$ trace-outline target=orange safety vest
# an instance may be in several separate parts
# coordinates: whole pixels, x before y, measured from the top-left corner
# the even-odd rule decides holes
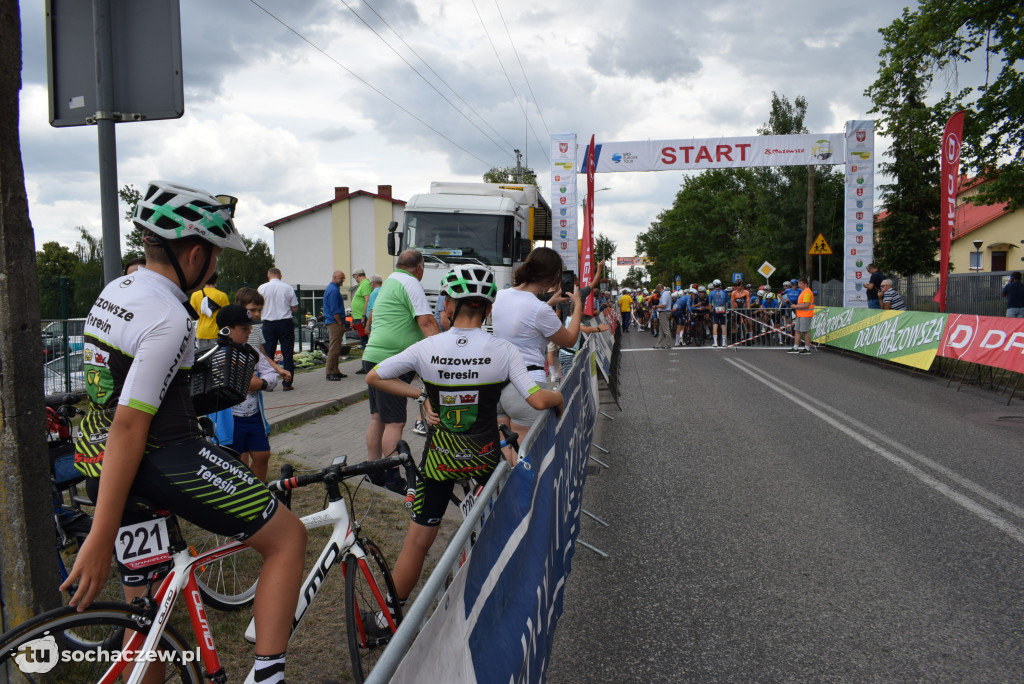
[[[798,298],[798,303],[807,303],[811,305],[811,307],[807,309],[795,309],[796,316],[802,318],[814,316],[814,295],[812,290],[809,287],[801,291]]]

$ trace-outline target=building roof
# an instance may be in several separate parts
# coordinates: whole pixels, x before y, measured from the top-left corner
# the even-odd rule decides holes
[[[1006,213],[1007,203],[1002,203],[990,205],[978,205],[962,200],[957,206],[954,229],[952,238],[955,241],[985,226]],[[986,181],[977,177],[969,177],[962,175],[960,179],[958,190],[958,199],[974,190]],[[876,216],[876,223],[881,223],[889,214],[888,210],[884,210]]]
[[[363,190],[350,192],[348,187],[335,187],[335,197],[328,201],[313,206],[290,215],[268,222],[265,226],[273,230],[279,225],[297,218],[314,212],[339,202],[358,196],[365,196],[376,199],[380,199],[404,206],[407,202],[391,197],[391,186],[378,186],[378,193],[373,193]]]

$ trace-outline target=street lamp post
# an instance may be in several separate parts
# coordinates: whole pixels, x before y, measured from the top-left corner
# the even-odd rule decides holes
[[[982,265],[981,248],[983,244],[983,240],[974,240],[973,244],[975,248],[976,256],[976,275],[979,276],[975,278],[975,295],[974,300],[977,306],[980,301],[980,273],[982,269]]]

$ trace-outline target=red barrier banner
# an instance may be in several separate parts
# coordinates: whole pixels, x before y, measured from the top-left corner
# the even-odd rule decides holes
[[[938,303],[940,312],[946,312],[947,285],[951,244],[955,226],[955,222],[962,134],[964,115],[964,111],[958,111],[951,116],[945,127],[941,141],[942,151],[940,166],[941,205],[940,214],[940,286],[933,300]]]
[[[949,314],[944,336],[938,352],[940,356],[1024,373],[1024,320],[1020,319],[957,314]]]

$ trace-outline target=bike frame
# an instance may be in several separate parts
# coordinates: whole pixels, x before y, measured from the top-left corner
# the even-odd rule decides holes
[[[139,653],[152,653],[168,622],[176,601],[183,590],[188,599],[187,608],[208,678],[222,670],[195,576],[195,567],[223,559],[249,548],[241,542],[233,541],[193,557],[187,547],[175,552],[173,556],[173,568],[161,583],[153,598],[158,606],[150,631],[143,642],[141,632],[135,632],[120,652],[126,655],[111,666],[100,680],[101,683],[114,682]],[[350,554],[357,558],[380,606],[386,606],[386,601],[369,570],[364,552],[357,542],[355,533],[344,498],[328,502],[327,508],[301,518],[307,530],[333,525],[333,532],[315,564],[303,581],[292,627],[292,634],[321,588],[331,568]],[[139,684],[150,663],[144,661],[134,668],[127,684]],[[397,628],[389,611],[383,610],[392,632]],[[167,562],[157,561],[139,569]]]

